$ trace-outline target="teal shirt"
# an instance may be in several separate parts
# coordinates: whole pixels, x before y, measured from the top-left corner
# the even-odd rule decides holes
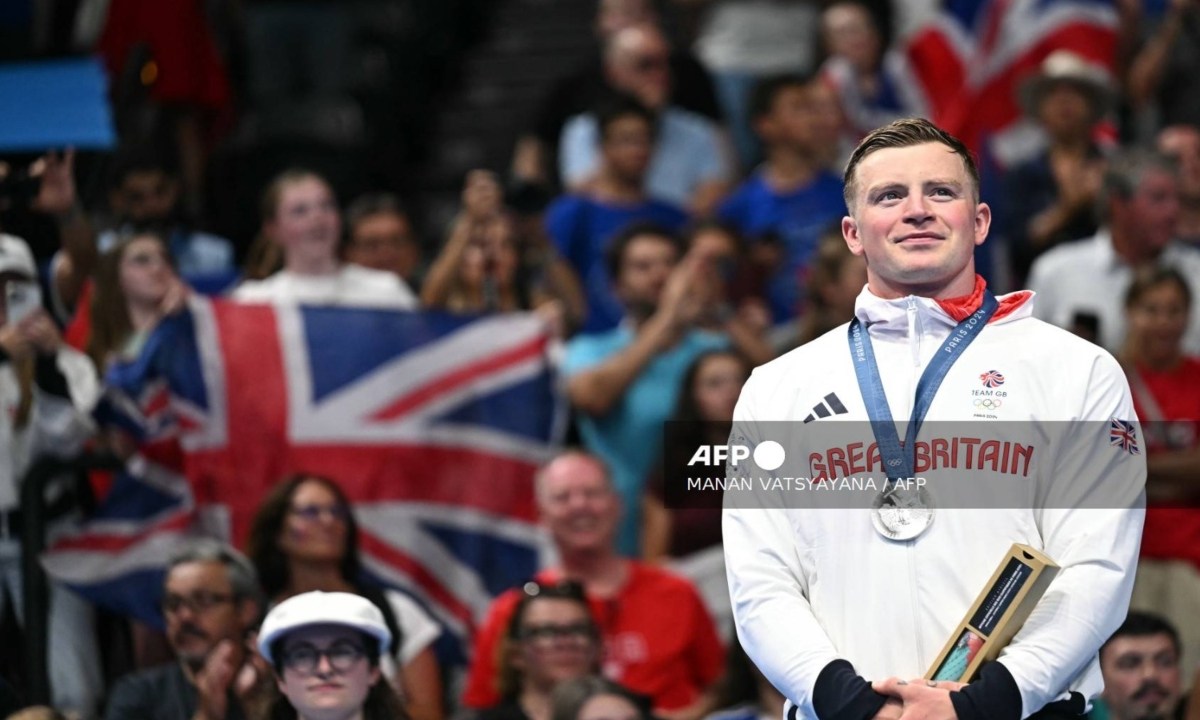
[[[646,481],[662,451],[663,423],[674,414],[685,373],[695,359],[706,351],[729,348],[730,342],[724,334],[693,329],[674,346],[650,360],[622,397],[603,417],[577,413],[579,431],[585,447],[608,464],[623,505],[622,521],[618,534],[618,551],[627,556],[637,556],[640,551],[641,503]],[[564,371],[568,377],[598,365],[631,345],[635,337],[634,331],[626,323],[608,332],[577,336],[567,347]]]

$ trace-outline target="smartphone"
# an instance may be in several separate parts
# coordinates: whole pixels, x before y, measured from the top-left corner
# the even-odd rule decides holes
[[[39,308],[42,304],[41,290],[37,283],[32,281],[9,281],[5,286],[6,324],[13,324],[19,323]]]

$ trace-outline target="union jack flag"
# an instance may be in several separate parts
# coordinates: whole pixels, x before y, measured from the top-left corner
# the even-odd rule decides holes
[[[535,573],[545,543],[536,525],[532,480],[536,467],[553,453],[565,418],[551,363],[554,345],[538,319],[530,315],[473,318],[379,310],[256,305],[196,299],[186,313],[170,319],[158,329],[137,361],[112,373],[115,414],[148,441],[128,473],[119,476],[100,514],[79,533],[54,544],[44,561],[49,572],[100,603],[158,621],[152,601],[158,594],[163,564],[172,547],[191,531],[215,534],[241,545],[260,499],[277,479],[300,470],[335,478],[354,502],[365,569],[378,579],[412,595],[462,642],[495,595]],[[463,646],[442,646],[452,661]]]
[[[981,374],[980,379],[984,387],[991,388],[997,388],[1005,382],[1004,376],[999,372],[995,370],[991,370]]]
[[[991,136],[1001,134],[1019,135],[1018,122],[1022,116],[1016,92],[1020,82],[1035,71],[1043,60],[1054,50],[1071,50],[1089,62],[1112,71],[1115,66],[1118,17],[1112,0],[943,0],[942,8],[934,20],[911,35],[896,51],[901,56],[897,65],[923,97],[920,104],[929,109],[930,119],[978,152]],[[991,138],[1010,145],[1021,143],[1021,137]]]
[[[1132,423],[1114,418],[1110,419],[1110,436],[1109,434],[1110,445],[1119,447],[1124,451],[1134,455],[1140,454],[1135,427]]]

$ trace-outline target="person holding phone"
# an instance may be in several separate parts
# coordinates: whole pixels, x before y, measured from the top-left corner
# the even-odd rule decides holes
[[[13,602],[16,617],[24,619],[20,537],[23,522],[20,481],[27,469],[43,454],[71,457],[92,433],[90,414],[101,392],[96,372],[86,356],[64,345],[59,330],[42,305],[35,261],[27,243],[14,236],[0,233],[0,617],[8,611],[7,602]],[[49,610],[50,642],[48,662],[54,706],[92,717],[103,688],[91,607],[77,596],[53,585]],[[1,652],[19,652],[19,643],[6,643]]]

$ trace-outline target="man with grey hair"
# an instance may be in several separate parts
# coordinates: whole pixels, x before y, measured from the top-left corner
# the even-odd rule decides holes
[[[196,539],[176,553],[168,564],[161,605],[166,623],[167,637],[180,662],[135,673],[120,680],[113,689],[106,712],[107,720],[156,718],[160,720],[240,720],[247,716],[245,702],[271,680],[270,669],[253,653],[251,636],[263,612],[263,599],[252,564],[239,552],[213,539]]]
[[[1180,206],[1178,173],[1172,159],[1159,153],[1141,149],[1122,152],[1109,161],[1101,191],[1102,228],[1091,238],[1060,246],[1039,257],[1031,269],[1029,285],[1037,294],[1035,316],[1059,326],[1080,332],[1112,352],[1119,350],[1125,335],[1123,297],[1136,268],[1146,265],[1170,266],[1180,271],[1191,285],[1193,296],[1200,296],[1200,251],[1175,241]],[[1200,313],[1193,313],[1182,342],[1188,354],[1200,354]]]
[[[603,674],[651,700],[656,716],[665,720],[699,720],[717,707],[717,684],[725,658],[712,618],[691,581],[652,565],[626,558],[616,552],[615,539],[622,508],[609,471],[600,457],[569,449],[542,467],[535,484],[540,520],[553,543],[559,559],[558,566],[544,569],[522,588],[509,590],[495,599],[477,633],[463,701],[467,707],[481,710],[499,703],[497,653],[522,597],[536,594],[544,587],[579,584],[600,628],[605,650]]]

